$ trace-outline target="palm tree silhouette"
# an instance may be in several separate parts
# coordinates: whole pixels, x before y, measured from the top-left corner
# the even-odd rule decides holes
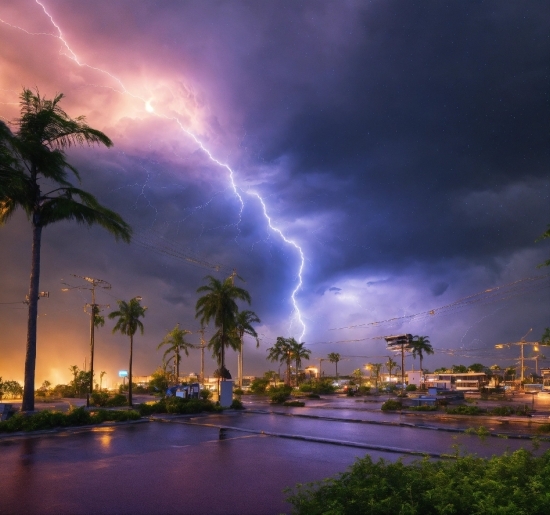
[[[176,382],[179,382],[180,372],[181,352],[183,351],[187,357],[190,354],[188,349],[196,347],[194,345],[186,341],[184,337],[188,334],[191,334],[191,331],[180,329],[178,323],[173,330],[166,334],[162,342],[158,345],[157,349],[160,349],[164,345],[168,346],[163,356],[163,360],[167,363],[172,359],[175,359],[176,371]],[[173,353],[173,357],[166,361],[165,357],[170,354]]]
[[[234,285],[234,274],[222,282],[211,276],[207,276],[209,283],[198,288],[197,293],[206,293],[196,302],[196,318],[200,319],[201,325],[208,324],[212,321],[218,330],[207,344],[219,366],[218,375],[222,380],[232,378],[225,366],[225,348],[230,347],[237,351],[240,343],[236,330],[236,317],[238,313],[238,306],[235,300],[242,300],[250,304],[251,300],[247,291]]]
[[[139,328],[142,335],[144,331],[143,323],[138,319],[145,316],[146,307],[141,306],[139,297],[134,297],[128,302],[120,300],[117,302],[119,309],[108,314],[109,319],[118,319],[112,331],[114,333],[118,331],[122,334],[130,336],[130,348],[129,369],[128,373],[129,381],[129,386],[128,405],[132,408],[132,372],[133,350],[133,336]]]
[[[239,337],[240,342],[238,358],[238,384],[242,389],[242,381],[244,373],[243,369],[244,339],[245,334],[252,336],[256,339],[256,347],[259,348],[259,341],[257,333],[251,324],[261,322],[257,315],[253,311],[247,310],[239,311],[235,319],[236,330]]]
[[[24,392],[21,411],[34,411],[35,372],[36,362],[37,309],[38,305],[42,231],[44,227],[59,221],[70,220],[89,225],[100,224],[118,239],[129,242],[131,234],[130,226],[116,213],[100,205],[93,195],[73,186],[68,179],[68,169],[80,180],[79,172],[67,162],[65,150],[72,146],[100,144],[110,147],[113,143],[105,134],[88,126],[83,116],[72,119],[58,106],[64,94],[57,94],[52,101],[41,97],[37,89],[35,93],[25,88],[20,96],[21,116],[17,122],[18,134],[13,134],[0,122],[0,225],[6,222],[19,206],[24,209],[32,225],[32,254],[28,306],[27,344],[26,348]],[[51,185],[51,190],[43,192],[44,185]]]

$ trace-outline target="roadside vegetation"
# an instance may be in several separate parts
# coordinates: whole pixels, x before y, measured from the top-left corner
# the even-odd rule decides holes
[[[312,515],[323,514],[354,515],[358,514],[383,515],[390,513],[413,515],[450,514],[514,514],[534,515],[550,513],[550,495],[546,484],[550,473],[550,450],[538,457],[525,450],[519,450],[512,453],[485,459],[471,455],[459,456],[452,460],[433,461],[427,458],[405,465],[401,460],[393,464],[382,459],[376,462],[369,456],[358,460],[347,472],[322,482],[297,485],[287,499],[293,506],[293,515]]]
[[[140,415],[137,411],[131,410],[118,411],[110,410],[88,410],[82,407],[72,409],[69,413],[47,410],[43,410],[33,414],[17,413],[5,421],[0,422],[0,432],[12,432],[45,430],[73,426],[79,426],[99,424],[106,421],[115,421],[119,422],[139,419]]]

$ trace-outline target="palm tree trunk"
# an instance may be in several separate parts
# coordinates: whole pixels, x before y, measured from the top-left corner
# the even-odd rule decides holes
[[[24,390],[22,404],[22,411],[34,411],[35,370],[36,362],[37,313],[39,293],[40,259],[42,227],[39,222],[37,212],[33,216],[32,256],[28,306],[28,325],[25,367]]]
[[[238,384],[239,388],[242,388],[243,380],[243,338],[241,335],[241,343],[238,358]]]
[[[130,350],[129,371],[129,388],[128,403],[131,408],[133,406],[132,401],[132,370],[133,348],[133,336],[134,335],[130,334]]]

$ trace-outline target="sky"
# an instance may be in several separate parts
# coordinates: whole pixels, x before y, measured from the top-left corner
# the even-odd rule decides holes
[[[133,244],[117,243],[105,230],[61,222],[44,229],[40,289],[51,295],[39,301],[36,382],[68,383],[71,364],[84,368],[89,352],[89,320],[82,307],[91,300],[90,290],[61,288],[87,285],[75,275],[103,279],[113,287],[96,293],[105,315],[117,308],[116,301],[140,295],[147,308],[144,335],[135,336],[133,374],[148,375],[162,363],[161,338],[177,324],[191,331],[190,342],[200,343],[199,324],[195,317],[196,291],[210,275],[222,280],[235,269],[252,298],[251,308],[259,317],[260,348],[250,339],[245,341],[245,376],[279,368],[265,359],[277,336],[294,337],[312,350],[311,361],[330,373],[335,365],[318,361],[330,352],[341,353],[340,374],[389,356],[383,336],[406,333],[428,336],[436,353],[423,361],[426,368],[474,363],[512,365],[519,354],[519,346],[495,350],[496,343],[538,340],[549,323],[550,270],[536,266],[550,257],[550,241],[535,242],[550,224],[550,146],[548,129],[550,80],[550,9],[546,1],[274,1],[1,0],[0,7],[0,119],[10,123],[19,116],[19,96],[23,87],[36,89],[47,98],[63,92],[62,107],[73,117],[81,115],[113,140],[114,148],[87,147],[70,150],[69,161],[81,172],[82,186],[134,227]],[[31,250],[31,226],[21,211],[0,229],[0,377],[22,381],[26,338],[26,312]],[[113,385],[128,364],[129,338],[112,332],[113,321],[96,331],[95,371],[106,370],[105,384]],[[181,365],[182,373],[200,371],[200,352],[194,349]],[[236,353],[228,352],[227,366],[236,377]],[[208,352],[204,371],[210,375],[216,367]],[[419,363],[407,357],[407,370]],[[529,345],[525,356],[536,355]]]

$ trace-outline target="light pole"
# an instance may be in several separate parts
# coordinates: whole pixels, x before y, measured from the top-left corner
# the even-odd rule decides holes
[[[90,307],[90,351],[91,355],[90,366],[90,377],[89,390],[86,399],[86,406],[89,407],[90,403],[90,396],[93,392],[94,370],[94,362],[95,328],[100,309],[100,308],[105,307],[109,308],[109,305],[98,305],[95,301],[95,291],[96,287],[107,289],[111,289],[111,284],[106,281],[89,277],[70,274],[74,277],[83,279],[91,285],[90,287],[86,286],[72,286],[64,283],[68,288],[62,288],[62,291],[68,291],[72,289],[86,290],[90,290],[92,294],[92,300],[91,304],[85,304],[84,308],[84,312],[88,312],[85,310]],[[141,301],[141,296],[136,298]]]

